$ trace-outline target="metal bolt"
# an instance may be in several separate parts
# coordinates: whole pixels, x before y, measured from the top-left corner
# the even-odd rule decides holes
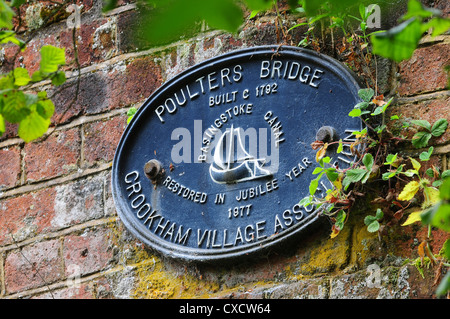
[[[149,161],[144,165],[144,172],[145,174],[148,178],[153,180],[156,179],[161,172],[162,170],[162,166],[160,162],[155,159],[153,159]]]
[[[335,129],[333,127],[329,126],[323,126],[317,131],[316,135],[316,139],[317,141],[321,141],[327,143],[329,143],[337,140],[337,133]]]

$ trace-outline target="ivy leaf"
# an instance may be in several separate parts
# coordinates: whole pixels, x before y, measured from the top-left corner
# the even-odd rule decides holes
[[[65,64],[65,52],[63,48],[59,48],[50,45],[42,46],[40,53],[41,53],[40,71],[46,73],[52,73],[58,71],[58,67]]]
[[[416,18],[412,18],[387,31],[371,35],[371,40],[373,47],[373,53],[393,60],[400,63],[402,60],[409,59],[412,55],[417,46],[422,35],[422,23]]]
[[[450,19],[446,19],[439,17],[435,17],[423,26],[423,30],[427,30],[431,28],[433,29],[431,36],[434,37],[443,33],[447,31],[450,27]]]
[[[367,89],[362,89],[358,90],[358,95],[364,102],[369,103],[374,95],[374,90],[371,88],[365,88]]]
[[[429,141],[432,136],[431,133],[424,131],[420,131],[422,132],[418,132],[413,136],[412,141],[413,146],[417,148],[422,148],[427,146]]]
[[[353,110],[349,112],[348,116],[353,117],[358,117],[360,116],[362,112],[360,108],[354,108]]]
[[[419,189],[419,183],[416,181],[412,181],[405,185],[405,186],[400,194],[399,193],[398,199],[404,201],[408,201],[412,199],[415,195]]]
[[[448,123],[446,119],[441,118],[434,123],[431,129],[431,134],[436,137],[438,137],[442,135],[446,130],[448,125]]]
[[[36,107],[32,108],[30,114],[21,121],[18,128],[18,134],[25,142],[29,142],[43,135],[47,130],[50,124],[50,119],[45,119],[36,111]]]

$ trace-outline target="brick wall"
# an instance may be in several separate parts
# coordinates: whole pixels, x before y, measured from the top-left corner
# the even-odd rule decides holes
[[[146,47],[144,43],[131,37],[130,27],[136,20],[135,4],[122,1],[119,7],[105,15],[101,13],[101,0],[79,0],[82,5],[81,26],[76,35],[81,73],[77,99],[73,101],[78,81],[72,43],[72,31],[67,29],[66,16],[56,17],[50,25],[41,27],[37,16],[30,13],[20,27],[33,37],[24,52],[20,52],[15,62],[10,59],[15,49],[8,46],[3,47],[2,71],[21,64],[32,70],[37,70],[41,45],[50,44],[66,48],[68,81],[63,87],[51,92],[56,109],[48,135],[44,139],[26,144],[15,135],[16,128],[10,124],[0,143],[0,298],[190,298],[194,297],[235,298],[428,298],[434,296],[434,269],[427,269],[423,279],[413,266],[404,264],[405,258],[417,258],[417,246],[426,237],[426,229],[415,226],[401,227],[397,224],[385,229],[381,237],[368,233],[362,221],[368,208],[362,207],[336,239],[329,239],[327,229],[320,230],[300,246],[252,263],[229,266],[187,265],[154,254],[128,233],[117,216],[111,196],[110,179],[111,166],[116,146],[126,125],[126,111],[133,106],[138,107],[157,88],[167,80],[188,67],[219,54],[245,47],[281,43],[273,12],[247,21],[241,31],[236,35],[207,30],[189,39],[159,47]],[[425,38],[411,59],[396,65],[388,65],[380,77],[386,82],[385,91],[397,95],[397,103],[392,112],[405,118],[435,120],[443,117],[449,119],[449,93],[443,66],[450,64],[450,35],[445,35],[435,39]],[[434,141],[436,154],[433,162],[443,169],[450,169],[450,131]],[[381,270],[381,282],[375,286],[367,284],[368,268],[374,265]],[[434,230],[432,246],[436,253],[448,235]],[[45,9],[48,3],[35,3],[27,5],[37,10],[22,10],[22,15]],[[445,1],[436,1],[435,5],[449,15],[449,4]],[[286,24],[298,23],[295,17],[286,15]],[[301,38],[301,30],[294,35],[294,44]],[[404,149],[411,154],[415,151]]]

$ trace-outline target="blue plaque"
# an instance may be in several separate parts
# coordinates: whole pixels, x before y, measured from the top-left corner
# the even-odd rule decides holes
[[[112,191],[118,214],[128,230],[147,245],[168,256],[195,261],[214,261],[246,256],[270,249],[296,235],[306,233],[320,218],[322,212],[312,207],[304,208],[297,203],[309,193],[309,186],[316,163],[311,143],[318,139],[332,141],[355,141],[352,131],[361,131],[360,119],[348,117],[348,113],[359,100],[357,93],[359,86],[352,73],[340,63],[328,57],[308,50],[292,47],[264,46],[235,51],[198,64],[166,82],[141,106],[124,132],[116,151],[112,171]],[[348,166],[355,158],[346,143],[343,152],[338,154],[331,147],[326,154],[340,167]],[[318,185],[323,195],[330,186],[324,181]]]

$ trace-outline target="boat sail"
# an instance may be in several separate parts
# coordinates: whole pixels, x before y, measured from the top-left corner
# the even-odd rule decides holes
[[[213,181],[220,184],[224,184],[237,183],[261,178],[272,175],[272,174],[269,170],[262,168],[267,160],[263,159],[258,159],[248,153],[243,146],[239,127],[235,129],[232,124],[230,129],[225,131],[221,136],[214,150],[213,162],[210,167],[210,176]]]

